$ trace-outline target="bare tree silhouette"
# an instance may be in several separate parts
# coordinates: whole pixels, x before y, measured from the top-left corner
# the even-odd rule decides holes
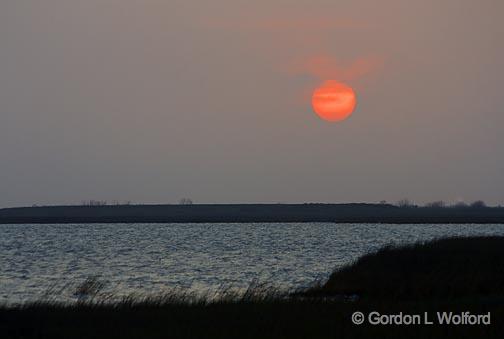
[[[486,206],[485,202],[481,200],[478,200],[471,203],[470,207],[475,208],[482,208],[486,207]]]
[[[397,202],[397,206],[400,207],[405,208],[409,207],[413,207],[415,206],[413,202],[408,199],[402,199]]]
[[[182,205],[192,205],[193,203],[193,201],[189,198],[182,198],[179,200],[179,204]]]
[[[425,204],[425,207],[434,208],[442,208],[446,207],[446,203],[444,201],[440,200],[439,201],[435,201]]]

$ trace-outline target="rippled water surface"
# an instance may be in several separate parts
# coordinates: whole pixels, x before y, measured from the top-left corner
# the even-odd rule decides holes
[[[107,290],[119,294],[142,293],[158,293],[173,287],[196,290],[203,290],[223,286],[245,287],[255,280],[285,287],[296,287],[305,286],[317,279],[324,279],[333,269],[353,261],[361,255],[389,243],[402,243],[453,235],[504,235],[504,225],[409,225],[312,223],[282,224],[243,223],[239,224],[88,224],[66,225],[0,225],[0,302],[16,302],[40,299],[48,290],[70,299],[71,293],[62,287],[80,283],[90,276],[98,276],[106,285]]]

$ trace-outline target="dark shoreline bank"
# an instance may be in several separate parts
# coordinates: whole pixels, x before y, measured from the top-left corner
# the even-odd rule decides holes
[[[74,206],[25,207],[0,209],[0,224],[29,224],[70,223],[211,223],[270,222],[322,222],[345,223],[385,223],[398,224],[475,223],[479,224],[504,223],[504,207],[402,207],[386,204],[369,204],[353,203],[351,204],[206,204],[184,205],[140,205]]]

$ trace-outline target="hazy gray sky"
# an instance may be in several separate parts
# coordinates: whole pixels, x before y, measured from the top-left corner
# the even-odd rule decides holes
[[[483,199],[491,204],[504,203],[504,99],[502,81],[504,77],[504,20],[504,2],[498,0],[346,1],[248,1],[226,0],[211,1],[55,0],[0,1],[0,206],[72,203],[90,199],[172,203],[185,196],[199,203],[252,202],[303,202],[394,201],[407,197],[419,203],[439,199],[450,201]],[[311,112],[310,94],[319,83],[335,77],[354,87],[358,98],[357,109],[349,119],[339,123],[327,123]]]

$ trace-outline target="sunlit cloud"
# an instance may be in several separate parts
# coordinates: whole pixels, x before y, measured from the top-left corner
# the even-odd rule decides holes
[[[360,79],[364,77],[372,74],[382,69],[384,62],[382,58],[376,57],[361,57],[349,62],[343,62],[331,56],[325,55],[319,55],[307,58],[296,59],[289,63],[286,68],[287,72],[294,75],[300,74],[304,75],[308,75],[322,79],[335,79],[341,81],[349,82]]]
[[[262,18],[240,18],[230,19],[216,18],[203,21],[205,25],[212,28],[227,28],[252,31],[259,31],[280,32],[285,31],[289,32],[296,31],[326,31],[334,29],[354,29],[366,27],[365,23],[360,21],[348,19],[338,19],[323,17],[268,17]]]

